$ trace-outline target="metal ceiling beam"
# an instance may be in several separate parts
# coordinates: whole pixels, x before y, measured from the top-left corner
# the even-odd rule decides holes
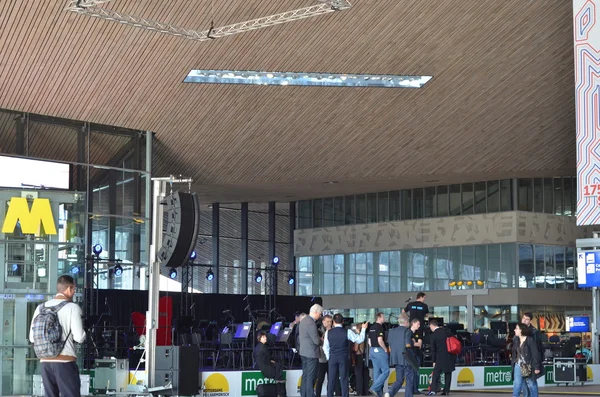
[[[111,0],[72,0],[66,10],[72,12],[115,22],[143,29],[199,41],[205,41],[237,34],[321,15],[350,8],[351,4],[345,0],[325,0],[320,4],[238,23],[210,29],[203,31],[197,31],[180,27],[165,23],[142,18],[98,7],[98,6]]]

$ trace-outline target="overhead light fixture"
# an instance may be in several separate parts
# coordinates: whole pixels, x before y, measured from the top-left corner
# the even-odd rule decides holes
[[[169,272],[169,277],[172,279],[176,279],[177,277],[177,270],[175,268],[171,268]]]
[[[210,28],[204,31],[199,31],[178,27],[167,23],[155,21],[122,13],[99,7],[102,4],[109,2],[111,0],[71,0],[65,10],[72,12],[123,24],[142,29],[198,41],[205,41],[265,28],[276,25],[322,15],[351,8],[351,4],[345,0],[319,0],[321,4],[306,7],[264,17],[215,28],[212,22]]]
[[[421,88],[433,78],[428,75],[421,76],[397,75],[369,75],[359,74],[351,75],[347,74],[317,73],[307,73],[300,75],[283,72],[249,71],[215,70],[191,70],[183,81],[187,83],[214,84],[243,84],[289,86],[314,86],[337,87],[362,87],[385,88]]]
[[[214,278],[214,274],[212,270],[213,269],[209,269],[207,272],[206,277],[207,281],[212,281]]]
[[[114,274],[116,277],[120,277],[123,273],[123,269],[121,265],[119,264],[117,264],[114,268]]]
[[[255,282],[257,283],[261,283],[261,282],[263,278],[261,273],[260,272],[256,272],[255,275]]]

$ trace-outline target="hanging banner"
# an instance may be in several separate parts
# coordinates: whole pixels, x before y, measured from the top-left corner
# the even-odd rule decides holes
[[[575,77],[577,167],[577,225],[595,225],[600,223],[600,88],[600,24],[596,23],[599,19],[599,10],[595,3],[589,0],[573,0]]]

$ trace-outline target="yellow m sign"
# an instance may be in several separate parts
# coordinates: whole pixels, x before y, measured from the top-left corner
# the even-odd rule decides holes
[[[57,234],[56,228],[49,200],[45,198],[38,198],[34,199],[30,211],[28,202],[26,198],[18,197],[14,197],[10,199],[10,204],[4,222],[2,229],[2,233],[13,233],[18,221],[20,221],[21,230],[25,234],[39,234],[40,228],[40,222],[43,225],[45,233],[49,235],[53,235]]]

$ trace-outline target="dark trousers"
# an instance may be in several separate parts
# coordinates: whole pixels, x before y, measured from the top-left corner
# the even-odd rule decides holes
[[[415,393],[419,392],[419,370],[418,368],[414,370],[413,393]],[[420,368],[421,362],[421,357],[420,353],[415,355]]]
[[[349,397],[348,374],[348,354],[339,355],[335,354],[329,358],[327,397],[333,397],[335,389],[339,378],[339,383],[341,386],[341,393],[342,397]]]
[[[441,370],[437,367],[435,367],[433,371],[432,376],[431,391],[437,392],[438,389],[440,384]],[[450,390],[452,372],[446,372],[444,373],[445,377],[445,383],[442,391],[448,394]]]
[[[80,382],[79,371],[76,362],[57,363],[47,362],[42,362],[41,365],[42,373],[42,377],[45,393],[45,397],[59,397],[59,393],[61,397],[80,397]]]
[[[301,355],[302,369],[302,377],[300,389],[300,397],[314,397],[314,387],[317,375],[318,365],[318,358],[309,358]]]
[[[356,357],[355,371],[356,387],[356,391],[358,396],[365,396],[369,395],[369,377],[368,362],[364,358],[364,354],[357,354]]]
[[[391,397],[395,396],[397,392],[401,389],[404,380],[406,380],[405,394],[403,395],[406,397],[413,397],[413,390],[414,372],[413,368],[406,364],[404,365],[396,365],[396,381],[389,387],[388,392]]]
[[[328,377],[328,382],[335,382],[336,386],[335,391],[335,395],[340,396],[341,394],[340,385],[338,380],[330,378],[328,374],[328,366],[329,368],[328,362],[323,363],[319,362],[318,367],[318,371],[316,383],[315,388],[315,396],[320,397],[322,392],[322,388],[326,374]]]

